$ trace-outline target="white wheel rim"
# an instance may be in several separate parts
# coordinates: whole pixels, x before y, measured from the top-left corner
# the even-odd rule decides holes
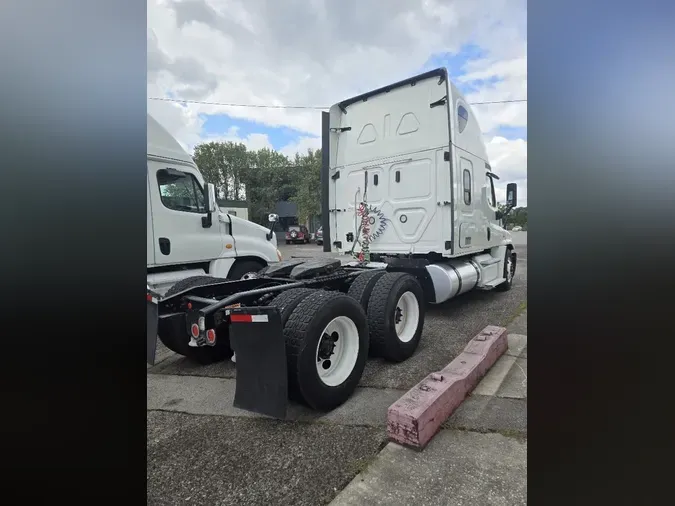
[[[405,342],[411,341],[416,333],[419,322],[420,313],[419,304],[416,297],[413,293],[408,291],[401,295],[396,305],[395,313],[394,317],[396,333],[400,341]]]
[[[339,316],[332,320],[325,328],[320,336],[316,351],[316,366],[319,377],[325,385],[333,387],[342,384],[351,374],[356,364],[359,352],[359,334],[355,323],[349,318],[345,316]]]
[[[257,273],[255,272],[248,272],[243,275],[241,279],[244,280],[252,279],[257,277]]]

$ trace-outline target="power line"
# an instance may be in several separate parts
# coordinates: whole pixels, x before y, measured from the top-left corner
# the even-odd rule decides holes
[[[527,102],[527,99],[516,99],[512,100],[492,101],[477,102],[473,102],[469,104],[471,105],[476,105],[495,104],[516,103],[522,103]]]
[[[325,110],[330,108],[328,107],[306,106],[269,105],[255,104],[219,103],[221,102],[209,102],[193,100],[185,100],[169,98],[148,97],[149,100],[163,101],[170,102],[187,103],[203,105],[209,105],[222,106],[235,107],[258,108],[281,109],[302,109]]]
[[[288,105],[274,105],[252,104],[211,102],[192,100],[185,100],[172,98],[148,97],[148,100],[182,103],[186,103],[202,105],[208,105],[234,107],[257,108],[280,109],[293,109],[316,110],[327,110],[331,107],[308,106]],[[527,102],[527,99],[515,99],[511,100],[473,102],[469,104],[473,105],[505,104],[510,103],[520,103]]]

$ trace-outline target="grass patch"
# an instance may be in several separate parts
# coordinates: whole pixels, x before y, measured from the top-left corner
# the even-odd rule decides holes
[[[508,326],[527,309],[527,301],[522,301],[524,302],[521,302],[516,310],[513,315],[509,318],[507,320],[504,325],[504,326]]]

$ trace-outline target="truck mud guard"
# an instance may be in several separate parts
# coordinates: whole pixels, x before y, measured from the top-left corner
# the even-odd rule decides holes
[[[230,345],[236,356],[236,384],[234,406],[238,408],[285,420],[288,404],[288,386],[286,350],[280,315],[277,308],[265,306],[261,307],[229,308],[230,330]]]
[[[156,356],[158,321],[158,302],[159,296],[148,288],[147,291],[147,325],[146,348],[146,360],[149,365],[154,365]]]

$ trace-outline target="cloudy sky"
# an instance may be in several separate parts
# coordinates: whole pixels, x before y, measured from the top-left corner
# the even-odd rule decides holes
[[[148,97],[179,99],[232,104],[325,107],[338,101],[439,66],[447,67],[451,78],[465,94],[469,103],[527,99],[526,0],[148,0]],[[148,100],[148,111],[189,150],[200,141],[227,140],[242,142],[253,149],[270,147],[291,155],[300,150],[320,147],[320,110],[224,106]],[[527,102],[472,106],[483,130],[492,168],[500,177],[497,199],[503,203],[507,181],[519,183],[519,205],[527,205]]]

